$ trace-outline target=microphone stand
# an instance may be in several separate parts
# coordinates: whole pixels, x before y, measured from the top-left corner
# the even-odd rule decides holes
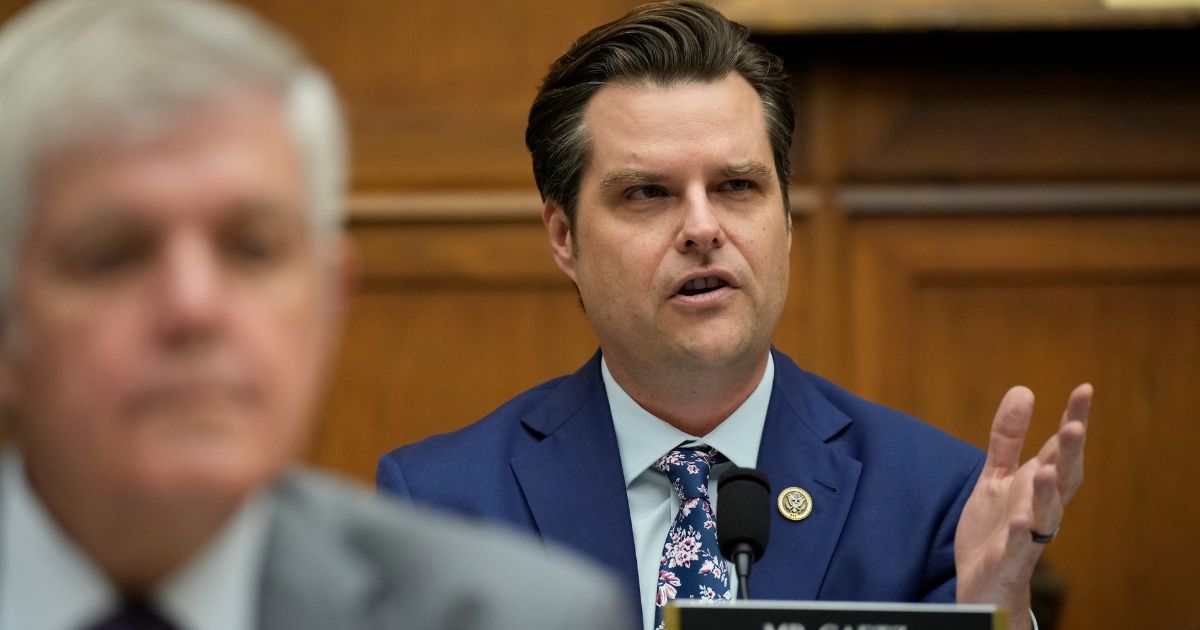
[[[751,566],[755,560],[753,551],[751,546],[747,543],[742,542],[735,545],[732,556],[732,558],[739,585],[739,599],[744,600],[749,600],[748,580]]]
[[[717,535],[722,555],[732,563],[739,582],[739,599],[749,600],[749,576],[751,565],[763,555],[769,535],[769,482],[762,473],[753,469],[735,467],[725,472],[717,483],[722,514],[717,520]]]

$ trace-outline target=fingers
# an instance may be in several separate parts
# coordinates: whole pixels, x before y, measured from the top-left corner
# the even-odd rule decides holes
[[[1032,518],[1031,526],[1032,532],[1044,535],[1051,535],[1060,527],[1063,511],[1063,501],[1058,489],[1058,469],[1052,465],[1042,465],[1035,471],[1033,483]]]
[[[1064,504],[1070,500],[1082,482],[1084,470],[1084,448],[1088,418],[1093,392],[1092,386],[1085,383],[1075,388],[1069,398],[1056,439],[1058,443],[1058,459],[1057,463],[1058,489]]]
[[[1065,425],[1072,421],[1079,421],[1086,427],[1087,422],[1094,390],[1091,384],[1085,383],[1076,387],[1069,396],[1067,407],[1063,415],[1061,424]]]
[[[997,469],[1003,471],[1015,470],[1020,465],[1020,456],[1032,414],[1034,400],[1033,393],[1026,387],[1018,386],[1010,389],[1003,398],[997,411],[991,428],[985,465],[985,469]]]
[[[1084,446],[1088,416],[1093,393],[1092,385],[1085,383],[1075,388],[1069,397],[1058,432],[1047,441],[1037,455],[1033,481],[1032,530],[1040,534],[1052,534],[1060,525],[1064,508],[1082,483],[1083,475]]]

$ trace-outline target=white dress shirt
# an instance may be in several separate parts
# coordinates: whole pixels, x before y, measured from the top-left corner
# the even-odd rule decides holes
[[[730,461],[711,468],[709,482],[709,494],[715,511],[717,504],[716,482],[729,467],[755,467],[774,378],[773,360],[768,354],[768,362],[759,384],[743,404],[706,436],[693,436],[680,431],[642,408],[616,382],[602,357],[602,374],[611,411],[627,490],[637,562],[644,628],[652,630],[655,616],[655,598],[660,560],[667,534],[679,510],[679,502],[665,474],[651,467],[659,458],[682,443],[696,443],[713,447]],[[736,599],[737,579],[730,565],[730,586]]]
[[[111,615],[120,603],[119,593],[89,557],[63,530],[43,506],[28,482],[20,455],[9,448],[0,461],[0,630],[78,630]],[[212,542],[185,566],[173,574],[149,598],[158,610],[181,630],[253,630],[257,625],[257,600],[270,514],[269,497],[257,496],[244,505]]]

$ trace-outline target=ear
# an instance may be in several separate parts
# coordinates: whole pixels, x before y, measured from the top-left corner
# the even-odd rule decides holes
[[[323,301],[320,305],[322,343],[322,369],[327,369],[339,347],[346,317],[357,280],[357,258],[349,238],[342,234],[329,237],[333,240],[326,245],[319,264],[320,282],[324,283],[319,289]]]
[[[787,248],[790,253],[793,237],[793,227],[792,214],[789,207],[785,213],[787,240]]]
[[[576,249],[569,221],[562,207],[548,200],[544,205],[542,215],[543,222],[546,227],[552,254],[558,267],[574,282],[576,281],[575,265],[576,261]]]
[[[331,248],[328,264],[328,276],[330,284],[329,291],[331,302],[330,323],[335,331],[341,330],[343,324],[353,296],[356,290],[359,277],[359,269],[357,252],[351,241],[345,234],[340,234]]]

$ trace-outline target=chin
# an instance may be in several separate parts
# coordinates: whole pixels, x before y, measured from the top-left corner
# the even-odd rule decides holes
[[[192,501],[199,505],[239,501],[250,493],[275,481],[288,463],[288,458],[281,452],[277,443],[194,439],[183,443],[149,445],[130,472],[130,481],[146,499],[165,502]]]
[[[691,362],[710,367],[735,364],[751,356],[764,355],[769,347],[769,340],[764,343],[743,327],[731,322],[710,322],[702,325],[681,328],[675,333],[673,343],[678,353]]]

